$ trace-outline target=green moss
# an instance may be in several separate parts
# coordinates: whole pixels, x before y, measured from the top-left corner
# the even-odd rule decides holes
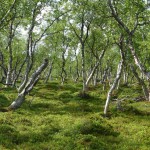
[[[111,115],[110,119],[102,117],[105,102],[108,90],[103,91],[101,86],[93,87],[89,87],[89,99],[79,97],[79,93],[82,88],[82,84],[72,83],[66,83],[62,86],[56,82],[45,84],[41,82],[34,89],[26,98],[26,100],[21,108],[13,112],[0,112],[0,149],[5,149],[9,150],[13,149],[42,150],[40,149],[63,150],[113,150],[111,149],[120,150],[126,150],[128,149],[135,150],[139,149],[144,150],[149,150],[150,144],[150,130],[149,125],[150,115],[150,103],[145,101],[136,102],[132,99],[143,95],[140,87],[136,86],[121,87],[120,90],[113,93],[115,97],[121,99],[126,98],[121,103],[123,109],[120,111],[116,109],[116,101],[112,101],[110,105],[109,111]],[[0,97],[0,105],[2,108],[8,106],[15,99],[17,92],[13,89],[3,88]]]

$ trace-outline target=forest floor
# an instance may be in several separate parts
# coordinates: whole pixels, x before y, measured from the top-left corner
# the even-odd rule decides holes
[[[27,97],[25,102],[22,107],[15,111],[5,112],[0,111],[0,146],[0,150],[150,150],[150,102],[142,101],[142,91],[138,85],[130,86],[127,87],[123,86],[117,91],[113,92],[113,98],[110,105],[109,114],[109,118],[103,118],[103,110],[107,94],[107,90],[103,91],[101,85],[89,88],[89,97],[83,98],[79,97],[79,92],[82,88],[81,84],[70,83],[63,85],[63,86],[56,82],[51,82],[46,84],[39,83]],[[0,86],[0,110],[4,107],[9,106],[11,102],[16,98],[17,94],[16,89],[7,88]],[[120,111],[116,109],[116,98],[123,101],[121,103],[122,109]]]

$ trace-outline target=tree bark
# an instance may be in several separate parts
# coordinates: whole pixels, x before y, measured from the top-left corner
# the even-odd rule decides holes
[[[25,100],[25,94],[24,93],[20,93],[19,95],[18,93],[18,96],[15,101],[11,102],[13,103],[8,107],[8,110],[14,110],[19,108]]]
[[[52,60],[50,64],[49,68],[45,81],[45,83],[47,83],[50,77],[52,71],[54,60]]]
[[[67,75],[65,68],[66,62],[65,55],[67,47],[64,49],[63,48],[62,55],[62,61],[61,72],[60,77],[61,75],[61,84],[63,85],[66,79]]]
[[[96,63],[89,76],[86,82],[86,87],[88,87],[90,81],[95,73],[95,72],[99,65],[103,57],[106,50],[107,49],[104,49],[99,57],[99,59],[97,63]]]
[[[83,7],[83,9],[81,19],[81,23],[80,34],[78,34],[76,30],[72,25],[70,22],[70,26],[71,25],[73,30],[75,34],[79,40],[81,45],[81,58],[82,74],[82,78],[83,82],[82,80],[83,84],[82,89],[83,97],[85,94],[87,89],[86,84],[86,76],[85,61],[85,44],[89,36],[90,25],[91,25],[92,20],[89,21],[91,22],[86,23],[85,17],[85,13],[84,13],[85,11]]]
[[[23,87],[22,91],[19,92],[18,96],[14,102],[12,102],[12,104],[7,108],[10,110],[14,110],[18,108],[22,105],[25,100],[25,96],[33,89],[34,85],[38,82],[40,75],[48,65],[48,61],[49,60],[45,59],[42,65],[38,68],[37,69],[32,75],[30,79],[28,81],[24,88]]]
[[[144,94],[146,100],[149,100],[149,92],[147,87],[145,83],[144,84],[144,80],[140,78],[134,67],[131,65],[130,67],[134,75],[138,81],[139,83],[142,87]]]
[[[128,45],[132,55],[135,63],[139,68],[141,72],[142,73],[146,76],[147,80],[150,80],[150,76],[148,76],[145,68],[142,64],[140,60],[136,54],[135,47],[134,49],[133,42],[133,36],[136,30],[138,25],[138,21],[136,22],[134,28],[133,26],[133,30],[130,30],[121,19],[120,17],[119,19],[118,13],[117,13],[115,8],[112,3],[112,0],[108,0],[108,3],[111,10],[112,14],[114,18],[123,29],[124,29],[128,36],[128,43],[129,41]]]
[[[146,70],[146,68],[144,67],[136,53],[135,48],[133,42],[133,36],[136,30],[139,25],[139,17],[137,13],[136,16],[137,14],[135,24],[133,28],[130,30],[131,29],[127,26],[126,25],[118,15],[117,10],[113,5],[112,2],[112,0],[108,0],[108,4],[111,10],[112,15],[122,29],[127,33],[128,37],[128,45],[131,53],[133,57],[135,63],[138,67],[140,69],[141,73],[143,73],[148,81],[149,83],[150,81],[150,76]],[[150,95],[149,97],[149,102],[150,100]],[[142,24],[144,25],[143,22]]]
[[[79,76],[79,65],[77,53],[76,51],[78,50],[75,50],[75,54],[76,66],[76,71],[75,82],[77,82],[79,78],[80,74]]]
[[[118,67],[116,77],[114,80],[114,81],[107,95],[107,99],[105,105],[104,112],[104,116],[107,116],[108,112],[108,109],[109,105],[113,90],[115,89],[121,76],[123,63],[123,60],[121,60],[121,61],[118,65]]]
[[[9,55],[8,53],[9,58],[8,63],[7,75],[6,80],[6,86],[10,86],[12,83],[12,78],[13,64],[13,48],[12,50],[13,39],[15,35],[16,30],[18,26],[20,23],[21,22],[15,23],[16,18],[16,14],[15,12],[12,16],[11,21],[10,19],[9,31],[8,40],[8,44],[6,48],[6,50],[8,50]]]
[[[120,50],[121,60],[119,64],[118,63],[117,73],[113,83],[112,84],[109,91],[108,90],[107,99],[105,105],[104,112],[104,116],[107,116],[108,114],[108,110],[110,102],[112,95],[113,90],[115,89],[119,81],[123,70],[123,66],[125,58],[123,48],[124,50],[123,43],[124,38],[122,34],[121,35],[119,41],[120,42],[116,44],[119,46]],[[117,103],[119,104],[119,100]]]
[[[96,72],[93,79],[93,85],[96,86],[98,81],[99,68],[99,66],[96,70]]]
[[[129,74],[127,66],[124,65],[123,75],[123,79],[124,85],[128,85],[128,80]]]

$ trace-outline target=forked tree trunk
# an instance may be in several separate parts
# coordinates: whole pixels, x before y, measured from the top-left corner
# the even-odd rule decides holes
[[[81,18],[81,23],[80,34],[78,34],[78,33],[74,27],[73,27],[71,23],[69,24],[71,25],[74,32],[77,37],[80,41],[81,47],[81,64],[82,68],[81,66],[82,70],[82,80],[83,84],[82,89],[83,97],[85,94],[87,89],[86,84],[86,75],[85,60],[85,44],[89,36],[90,25],[91,25],[92,20],[88,23],[85,22],[85,15],[84,11],[85,11],[83,7],[83,12]],[[85,30],[86,28],[86,32]]]
[[[12,102],[12,104],[7,108],[10,110],[14,110],[18,108],[22,105],[25,100],[25,96],[33,89],[34,85],[38,82],[40,75],[44,70],[47,66],[48,65],[48,61],[49,60],[45,59],[43,64],[33,73],[30,79],[28,79],[28,81],[24,88],[23,88],[21,92],[19,92],[18,96],[14,102]]]
[[[104,49],[99,57],[98,63],[97,61],[91,72],[86,82],[86,87],[88,87],[89,83],[94,75],[96,71],[96,70],[98,67],[103,57],[106,50],[107,49]]]
[[[122,28],[127,33],[128,37],[128,42],[129,42],[128,44],[129,48],[134,60],[135,64],[137,65],[141,72],[142,73],[144,74],[148,81],[149,83],[150,81],[150,75],[146,72],[146,68],[144,67],[136,53],[135,48],[133,42],[133,36],[139,24],[139,19],[138,21],[139,17],[138,19],[139,16],[137,14],[136,18],[137,16],[137,20],[135,24],[135,25],[131,31],[129,27],[128,29],[128,25],[127,27],[126,25],[118,15],[117,10],[116,12],[116,8],[114,5],[113,7],[112,0],[108,0],[108,4],[111,10],[112,15],[114,18]],[[150,92],[149,94],[149,102],[150,100]]]

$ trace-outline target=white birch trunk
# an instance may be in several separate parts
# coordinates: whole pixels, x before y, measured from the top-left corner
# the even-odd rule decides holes
[[[97,63],[96,63],[89,76],[86,82],[86,87],[88,87],[89,83],[94,75],[96,70],[98,67],[103,57],[106,50],[107,49],[104,49],[99,57],[99,59]]]
[[[9,34],[8,41],[8,45],[6,49],[7,49],[9,53],[9,57],[8,68],[6,80],[6,86],[10,86],[12,83],[12,79],[11,81],[12,75],[12,68],[13,58],[12,54],[13,56],[12,51],[12,44],[15,33],[15,29],[13,29],[15,17],[14,15],[14,18],[11,20],[9,28]],[[17,25],[14,27],[17,28]]]
[[[43,64],[33,73],[30,79],[28,79],[28,81],[24,88],[23,88],[21,92],[19,92],[18,96],[14,102],[12,102],[12,104],[7,108],[10,110],[14,110],[20,107],[25,100],[25,96],[33,89],[34,85],[38,82],[40,75],[44,70],[47,66],[48,65],[48,61],[49,60],[45,59]]]
[[[97,84],[98,77],[99,69],[97,67],[96,71],[93,82],[93,85],[96,86]]]
[[[14,110],[19,108],[25,100],[25,94],[24,93],[20,93],[19,95],[18,93],[18,96],[15,101],[11,102],[13,103],[8,107],[8,110]]]
[[[112,2],[113,2],[112,0],[108,0],[108,4],[111,10],[111,12],[114,18],[118,23],[124,30],[127,34],[128,36],[129,43],[128,45],[132,55],[135,63],[138,67],[140,69],[141,73],[143,73],[149,82],[150,82],[150,77],[146,71],[146,69],[141,62],[139,58],[136,54],[136,52],[133,44],[133,40],[132,38],[138,26],[139,21],[138,20],[139,19],[137,16],[137,21],[136,21],[135,25],[132,30],[130,30],[118,15],[118,13],[116,11],[116,7],[113,6]],[[150,97],[149,100],[150,102]]]
[[[47,76],[46,75],[45,83],[47,83],[50,77],[53,67],[54,59],[50,64]]]
[[[109,104],[110,102],[113,90],[115,89],[121,76],[123,65],[123,60],[121,60],[121,61],[118,65],[118,67],[116,77],[114,80],[114,81],[107,95],[107,99],[105,105],[104,111],[104,115],[107,116]]]

